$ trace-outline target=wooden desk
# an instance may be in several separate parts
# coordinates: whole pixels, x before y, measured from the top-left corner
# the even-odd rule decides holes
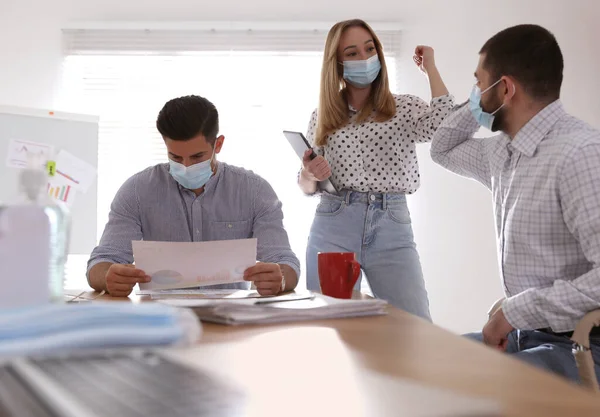
[[[249,391],[256,406],[286,407],[291,412],[267,414],[284,416],[307,415],[348,415],[347,410],[359,405],[380,406],[382,396],[391,394],[360,383],[368,378],[379,378],[392,388],[395,378],[404,378],[434,387],[449,389],[459,393],[493,399],[503,406],[507,416],[540,417],[600,416],[600,397],[560,378],[535,369],[510,357],[455,335],[399,310],[391,308],[387,316],[279,325],[233,327],[211,324],[204,324],[204,334],[198,347],[181,351],[181,356],[196,366],[210,370],[236,382]],[[402,410],[386,410],[379,415],[402,415]],[[142,301],[133,295],[129,300],[133,302]],[[332,408],[333,403],[339,403],[341,408]]]

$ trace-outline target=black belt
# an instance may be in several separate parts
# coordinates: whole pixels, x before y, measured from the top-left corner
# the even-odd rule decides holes
[[[573,334],[573,331],[565,332],[559,332],[561,333],[554,332],[549,328],[543,328],[541,329],[537,329],[537,331],[543,332],[552,335],[560,337],[564,337],[571,338]],[[600,327],[593,327],[590,333],[590,337],[600,337]]]

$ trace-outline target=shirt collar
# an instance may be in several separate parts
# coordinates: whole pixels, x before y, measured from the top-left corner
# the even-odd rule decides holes
[[[564,108],[560,100],[556,100],[547,106],[538,113],[528,122],[520,130],[511,142],[512,147],[526,156],[531,157],[535,154],[536,149],[554,125],[565,113]]]

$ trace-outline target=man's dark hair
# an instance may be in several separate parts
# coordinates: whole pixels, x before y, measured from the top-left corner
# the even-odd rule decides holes
[[[512,76],[523,85],[527,94],[536,100],[550,102],[559,98],[563,75],[563,57],[559,46],[553,34],[541,26],[530,24],[524,24],[508,28],[498,33],[488,40],[480,50],[480,54],[485,54],[483,68],[490,73],[494,81],[502,76]]]
[[[205,137],[206,141],[213,146],[219,131],[218,113],[215,106],[207,99],[196,95],[190,95],[173,99],[167,102],[158,114],[156,126],[162,136],[171,140],[186,141],[191,139],[201,134]]]

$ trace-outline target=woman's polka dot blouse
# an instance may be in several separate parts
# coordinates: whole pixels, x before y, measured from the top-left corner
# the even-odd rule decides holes
[[[390,192],[412,194],[420,187],[420,176],[415,144],[430,142],[435,131],[453,107],[454,99],[448,95],[434,98],[429,106],[423,99],[410,95],[394,95],[396,103],[396,114],[388,121],[379,123],[370,119],[361,124],[356,124],[357,111],[349,105],[349,121],[347,125],[329,135],[326,146],[316,149],[318,153],[326,158],[332,169],[332,181],[338,188],[364,192]],[[312,114],[307,135],[308,142],[313,144],[317,120],[317,109]]]

